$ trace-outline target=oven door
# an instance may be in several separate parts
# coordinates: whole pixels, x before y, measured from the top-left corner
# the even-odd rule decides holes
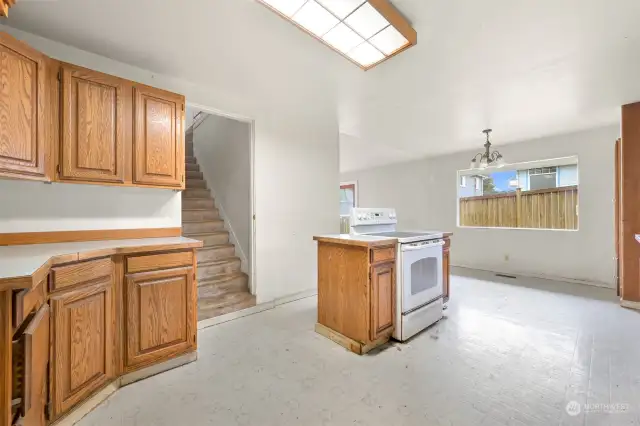
[[[401,268],[402,314],[407,313],[443,296],[443,268],[442,261],[444,240],[426,243],[422,242],[401,245]]]

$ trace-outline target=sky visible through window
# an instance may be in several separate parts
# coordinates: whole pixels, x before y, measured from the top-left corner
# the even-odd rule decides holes
[[[517,185],[515,186],[510,186],[511,182],[517,179],[517,175],[516,171],[503,171],[499,172],[495,172],[488,175],[492,179],[495,186],[495,192],[505,192],[514,191],[517,189]]]

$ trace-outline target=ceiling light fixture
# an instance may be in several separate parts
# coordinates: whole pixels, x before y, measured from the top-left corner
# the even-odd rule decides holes
[[[470,169],[484,169],[491,166],[499,167],[503,167],[504,163],[503,156],[497,150],[490,152],[491,143],[490,140],[490,134],[492,131],[492,129],[486,129],[482,132],[486,134],[485,152],[476,154],[471,161]],[[477,159],[478,155],[480,158],[479,163]]]
[[[417,43],[417,34],[410,24],[388,0],[257,0],[266,6],[347,58],[365,70],[369,69],[411,47]]]

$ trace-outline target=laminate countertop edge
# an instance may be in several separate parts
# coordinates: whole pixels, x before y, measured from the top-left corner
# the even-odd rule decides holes
[[[640,234],[635,234],[635,238],[637,242],[638,241],[640,244]]]
[[[32,288],[38,284],[45,278],[52,266],[71,262],[88,260],[101,257],[142,253],[148,253],[202,247],[204,242],[198,240],[182,237],[163,237],[161,238],[152,238],[125,240],[94,241],[67,243],[4,246],[0,247],[0,291]]]
[[[351,236],[348,234],[337,234],[335,235],[314,236],[313,239],[320,243],[326,243],[346,245],[351,246],[370,247],[394,245],[397,244],[397,238],[374,237],[365,235]]]

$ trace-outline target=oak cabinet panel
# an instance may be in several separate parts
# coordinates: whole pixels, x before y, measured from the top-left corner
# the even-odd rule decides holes
[[[126,145],[131,145],[131,132],[127,130],[127,120],[126,113],[131,111],[130,101],[131,86],[124,80],[97,72],[67,64],[61,64],[62,81],[61,88],[62,103],[61,116],[62,132],[60,154],[60,180],[125,183]]]
[[[395,308],[395,263],[388,263],[384,264],[371,266],[371,340],[375,340],[394,326]]]
[[[47,403],[47,382],[49,359],[50,305],[43,305],[37,312],[22,334],[13,345],[19,349],[13,351],[20,356],[14,360],[14,378],[20,388],[13,395],[13,399],[20,399],[19,420],[17,424],[25,426],[46,426],[45,411]]]
[[[195,270],[191,267],[180,268],[126,275],[126,363],[125,370],[130,371],[160,361],[196,348],[196,309],[197,299],[196,288],[193,282]]]
[[[46,163],[48,159],[46,136],[48,122],[45,117],[45,107],[48,97],[45,89],[46,77],[46,57],[36,50],[4,33],[0,33],[0,176],[28,179],[48,180]]]
[[[51,297],[54,322],[52,396],[54,415],[59,416],[86,398],[113,378],[115,372],[114,357],[116,333],[115,324],[115,307],[112,277],[105,277],[97,282],[73,291]]]
[[[134,131],[133,160],[133,181],[137,184],[175,187],[184,188],[184,136],[183,132],[184,112],[184,97],[157,89],[137,84],[134,88]]]

